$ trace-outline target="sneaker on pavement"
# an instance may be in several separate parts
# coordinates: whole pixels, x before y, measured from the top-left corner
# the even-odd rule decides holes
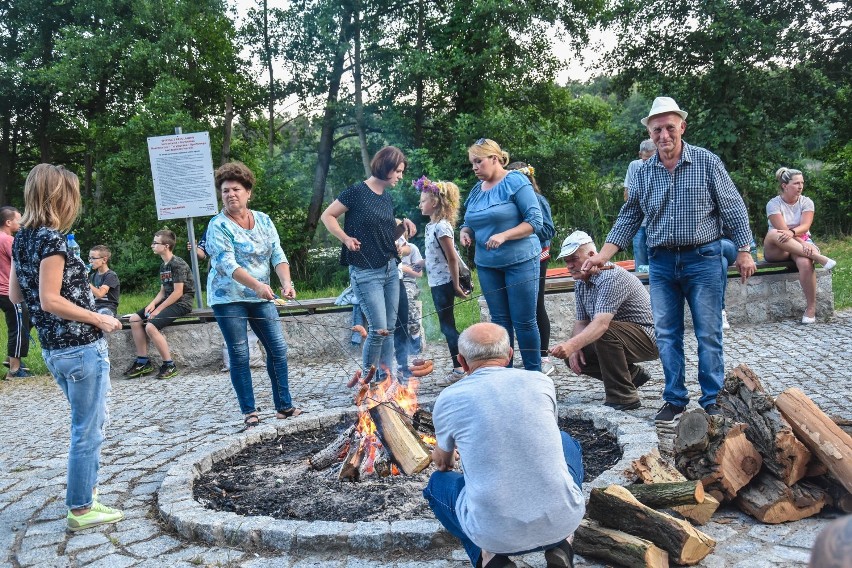
[[[552,374],[555,370],[555,368],[549,358],[542,358],[541,365],[541,372],[548,376]]]
[[[710,416],[715,416],[723,414],[721,409],[718,404],[712,403],[707,405],[704,409],[706,413]]]
[[[156,378],[159,379],[168,379],[174,377],[178,375],[178,370],[174,363],[163,363],[161,366]]]
[[[439,385],[448,385],[453,384],[464,378],[465,374],[464,371],[460,373],[452,369],[445,377],[437,379],[436,382]]]
[[[666,402],[654,418],[655,422],[662,423],[672,423],[685,411],[685,407],[672,404],[673,403]]]
[[[11,371],[7,373],[6,378],[26,378],[34,376],[29,370],[23,367],[21,367],[15,371]]]
[[[92,504],[90,511],[88,513],[78,516],[69,511],[67,515],[67,527],[69,531],[74,532],[98,526],[103,524],[114,523],[123,519],[124,515],[122,511],[108,507],[95,500]]]
[[[154,369],[153,365],[149,362],[144,363],[135,362],[125,371],[124,376],[127,378],[135,378],[152,373]]]
[[[639,388],[648,382],[652,378],[649,372],[643,367],[641,365],[637,365],[638,370],[636,374],[632,377],[632,382],[635,388]]]
[[[725,310],[722,310],[722,330],[726,330],[730,329],[730,325],[727,318]]]

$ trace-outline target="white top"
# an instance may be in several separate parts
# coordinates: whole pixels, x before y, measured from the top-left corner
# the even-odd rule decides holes
[[[442,219],[437,222],[431,222],[426,225],[425,232],[424,244],[427,275],[427,280],[430,287],[440,286],[452,281],[449,270],[448,263],[438,241],[441,237],[448,236],[454,239],[454,232],[452,227],[448,221]],[[455,246],[453,239],[453,249]]]
[[[402,256],[400,266],[406,266],[411,267],[423,258],[418,247],[413,243],[409,241],[410,252],[407,256]],[[403,277],[403,281],[416,282],[416,278],[404,273]]]
[[[808,197],[801,195],[795,203],[789,204],[779,195],[769,201],[766,207],[767,216],[769,216],[780,213],[789,229],[794,229],[801,224],[802,213],[808,211],[815,212],[815,207],[813,201]],[[769,230],[773,228],[771,222],[767,222]]]

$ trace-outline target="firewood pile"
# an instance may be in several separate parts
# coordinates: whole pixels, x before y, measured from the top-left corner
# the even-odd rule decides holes
[[[430,464],[434,431],[430,413],[417,407],[416,391],[417,381],[410,381],[408,385],[402,385],[389,373],[387,379],[376,385],[370,383],[376,371],[373,366],[363,378],[358,370],[347,385],[355,389],[354,402],[359,409],[357,423],[345,430],[330,444],[309,458],[309,465],[316,471],[330,470],[329,476],[333,476],[342,481],[358,481],[368,476],[375,475],[381,477],[402,473],[412,475],[420,472]]]
[[[628,487],[615,485],[591,491],[586,518],[575,533],[574,547],[578,553],[624,566],[651,567],[695,564],[712,552],[716,542],[694,526],[707,524],[721,503],[729,502],[762,522],[772,524],[798,520],[818,513],[826,506],[833,506],[845,513],[852,513],[852,438],[799,389],[789,388],[774,399],[764,391],[759,378],[744,364],[729,372],[717,401],[723,411],[723,416],[708,416],[701,408],[684,413],[673,430],[669,445],[633,461],[631,471],[639,483]]]

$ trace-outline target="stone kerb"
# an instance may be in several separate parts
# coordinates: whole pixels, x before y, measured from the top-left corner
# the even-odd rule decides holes
[[[266,516],[250,517],[207,509],[193,498],[194,481],[212,468],[213,464],[237,454],[248,445],[275,438],[279,435],[332,426],[353,413],[329,411],[317,415],[301,417],[278,424],[265,424],[218,444],[207,446],[185,456],[169,469],[158,491],[158,509],[162,518],[187,540],[246,550],[267,549],[295,552],[313,552],[322,551],[359,552],[411,548],[423,550],[455,545],[456,541],[434,518],[389,522],[351,522],[282,520]],[[632,481],[627,472],[631,462],[658,445],[653,425],[632,416],[601,406],[594,407],[576,404],[560,407],[559,416],[591,420],[596,428],[604,428],[618,439],[624,455],[619,462],[590,483],[583,483],[587,498],[591,489],[614,483],[623,485]],[[421,401],[426,405],[434,401]]]
[[[282,317],[281,324],[288,346],[288,356],[295,359],[306,358],[316,358],[326,356],[339,357],[342,348],[348,348],[350,341],[351,312],[344,311]],[[196,372],[201,371],[216,372],[222,365],[222,354],[223,338],[216,322],[176,325],[168,327],[163,330],[173,358],[179,369]],[[135,349],[131,333],[128,328],[107,335],[110,350],[111,378],[119,377],[135,361]],[[160,358],[153,345],[149,345],[149,356],[158,365]]]
[[[729,278],[726,294],[726,313],[730,324],[752,324],[789,321],[796,322],[801,320],[806,304],[797,273],[764,273],[753,276],[744,285],[738,278]],[[571,336],[575,318],[575,302],[573,290],[545,294],[545,306],[551,322],[551,344],[562,341]],[[829,321],[834,315],[834,303],[831,272],[817,268],[817,303],[816,318],[821,321]],[[484,298],[480,296],[479,301],[481,321],[490,321],[490,314]],[[692,320],[686,307],[685,322],[688,327],[692,327]]]

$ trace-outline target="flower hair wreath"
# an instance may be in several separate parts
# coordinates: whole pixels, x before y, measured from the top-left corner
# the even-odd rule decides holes
[[[530,177],[534,177],[535,175],[535,170],[533,166],[527,166],[523,167],[516,170]]]
[[[430,180],[425,176],[423,176],[411,184],[420,192],[429,192],[439,196],[444,194],[446,190],[445,183],[440,181],[434,182]]]

